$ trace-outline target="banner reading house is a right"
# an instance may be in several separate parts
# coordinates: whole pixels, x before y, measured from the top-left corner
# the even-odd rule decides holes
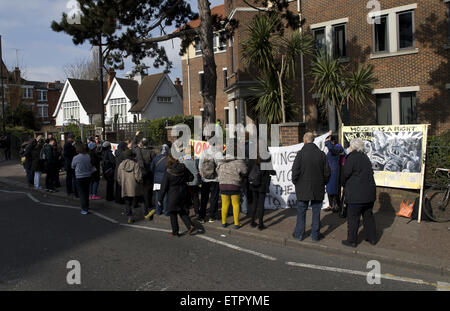
[[[342,140],[345,148],[349,147],[350,141],[354,138],[360,138],[364,141],[366,153],[371,161],[374,172],[375,181],[377,186],[411,189],[421,189],[423,182],[423,164],[427,143],[427,125],[394,125],[390,126],[344,126],[342,132],[343,136]]]

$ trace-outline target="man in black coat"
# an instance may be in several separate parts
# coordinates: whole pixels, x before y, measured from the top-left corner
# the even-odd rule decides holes
[[[73,136],[69,135],[65,143],[63,148],[64,168],[66,172],[66,190],[68,195],[75,194],[76,197],[78,197],[78,194],[76,186],[75,173],[71,166],[74,156],[76,156],[76,149],[74,145]]]
[[[331,177],[331,172],[326,155],[313,142],[314,138],[312,133],[309,132],[304,135],[304,147],[297,154],[292,169],[292,179],[296,189],[296,193],[298,204],[297,224],[293,236],[299,240],[303,240],[305,234],[306,212],[310,203],[312,207],[312,224],[311,237],[314,242],[320,241],[320,213],[325,193],[325,187]]]
[[[143,138],[139,143],[138,138],[142,132],[138,131],[135,136],[132,143],[132,151],[135,156],[135,158],[141,169],[143,173],[144,200],[144,215],[149,216],[146,218],[150,218],[156,210],[152,209],[153,183],[153,175],[151,171],[151,164],[156,155],[151,149],[149,140],[147,138]],[[153,213],[149,214],[150,210]]]

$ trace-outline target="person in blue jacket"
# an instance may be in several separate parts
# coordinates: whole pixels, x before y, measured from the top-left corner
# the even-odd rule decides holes
[[[328,211],[338,212],[340,204],[340,186],[339,182],[340,170],[340,166],[339,162],[340,160],[340,156],[344,151],[343,147],[337,142],[337,138],[335,135],[331,135],[326,139],[325,144],[329,151],[327,155],[328,162],[331,170],[331,178],[326,186],[326,190],[328,195],[329,203]]]

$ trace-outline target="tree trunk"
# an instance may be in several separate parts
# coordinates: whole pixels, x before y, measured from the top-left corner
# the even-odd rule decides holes
[[[284,97],[283,78],[285,69],[285,56],[283,55],[282,57],[281,72],[278,73],[279,83],[281,100],[282,112],[282,122],[283,124],[286,123],[285,109],[284,98]]]
[[[342,127],[343,125],[341,113],[342,111],[342,107],[340,105],[336,105],[338,120],[338,142],[341,139],[342,135]],[[343,142],[340,143],[343,144]]]
[[[201,43],[203,59],[204,75],[204,89],[202,93],[204,102],[205,120],[206,125],[210,123],[215,124],[216,120],[216,103],[217,81],[216,66],[214,57],[213,40],[213,30],[210,4],[208,0],[198,0],[198,5],[201,21],[199,34]]]

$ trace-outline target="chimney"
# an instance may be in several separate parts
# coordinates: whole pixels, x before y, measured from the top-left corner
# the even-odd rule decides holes
[[[113,68],[109,68],[107,74],[107,90],[108,92],[110,88],[116,75],[116,74]]]
[[[19,68],[17,67],[15,67],[13,74],[14,80],[16,83],[20,83],[21,77],[21,73]]]
[[[139,85],[141,85],[143,79],[143,75],[139,72],[136,72],[133,77],[134,80],[138,82]]]
[[[181,86],[181,83],[180,78],[177,77],[174,83],[175,86]]]

